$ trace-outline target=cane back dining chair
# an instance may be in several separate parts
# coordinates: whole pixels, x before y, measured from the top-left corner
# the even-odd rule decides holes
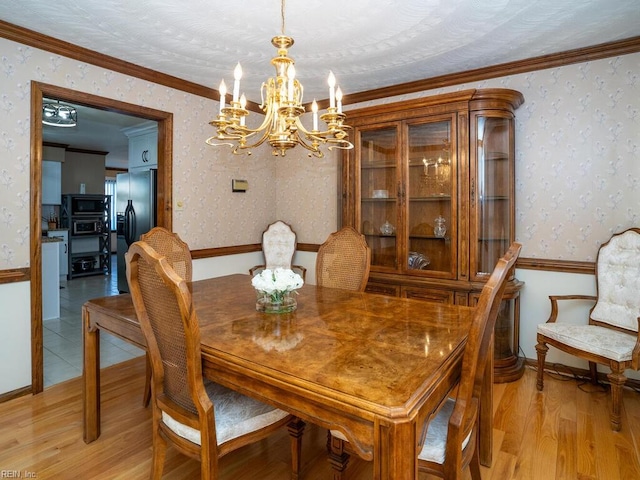
[[[155,227],[141,236],[140,240],[150,245],[155,251],[164,256],[176,273],[187,282],[192,282],[192,259],[189,247],[177,234],[162,227]]]
[[[300,265],[292,265],[293,258],[297,245],[296,238],[296,234],[292,229],[290,225],[280,220],[278,220],[268,226],[262,235],[262,249],[265,261],[264,265],[257,265],[248,270],[252,276],[258,272],[265,269],[285,268],[299,271],[303,280],[305,280],[306,272],[306,268]]]
[[[485,371],[489,356],[494,354],[491,341],[496,320],[506,285],[521,250],[520,243],[513,243],[503,257],[499,259],[489,279],[483,288],[477,304],[463,355],[462,368],[456,394],[444,401],[435,414],[429,419],[420,442],[417,446],[418,458],[418,470],[449,480],[463,479],[463,470],[469,465],[472,480],[481,480],[479,457],[477,446],[479,407]],[[345,452],[346,437],[341,431],[332,430],[330,461],[334,470],[333,480],[340,480],[349,458],[349,454]]]
[[[358,291],[364,291],[369,276],[371,257],[371,251],[365,240],[364,236],[351,227],[344,227],[336,232],[331,233],[324,243],[319,248],[316,259],[316,284],[320,286]]]
[[[611,370],[607,375],[611,388],[611,404],[610,423],[613,430],[618,431],[621,427],[622,390],[626,380],[624,373],[629,368],[638,370],[640,366],[640,228],[632,228],[614,235],[598,251],[596,262],[596,295],[564,295],[550,296],[551,312],[547,322],[537,326],[537,389],[542,391],[545,360],[549,344],[560,350],[588,361],[592,383],[597,383],[597,364],[604,364]],[[560,302],[567,300],[590,301],[595,302],[590,311],[587,324],[578,325],[568,322],[558,322]]]
[[[137,317],[146,341],[152,367],[152,416],[153,452],[152,479],[162,478],[167,441],[182,453],[201,461],[201,479],[214,479],[218,477],[218,458],[231,451],[262,439],[287,424],[291,433],[292,478],[297,479],[299,474],[302,430],[305,424],[283,411],[212,382],[203,380],[198,319],[187,283],[177,275],[165,257],[159,254],[143,241],[133,243],[126,255],[127,277]]]
[[[176,273],[187,282],[192,282],[192,259],[188,245],[176,234],[162,227],[155,227],[141,236],[140,239],[150,245],[155,251],[164,256]],[[145,406],[149,406],[151,395],[151,366],[149,358],[147,353],[146,362],[146,376],[143,400]]]

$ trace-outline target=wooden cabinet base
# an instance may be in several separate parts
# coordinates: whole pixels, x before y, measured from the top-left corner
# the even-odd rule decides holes
[[[506,383],[515,381],[521,378],[524,373],[524,359],[521,357],[512,356],[512,357],[500,359],[494,359],[494,383]]]

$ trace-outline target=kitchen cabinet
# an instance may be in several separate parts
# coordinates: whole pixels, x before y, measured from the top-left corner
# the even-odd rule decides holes
[[[43,241],[41,245],[42,281],[42,311],[43,321],[60,317],[60,296],[59,259],[58,250],[60,241]]]
[[[68,275],[69,271],[68,266],[69,250],[68,243],[68,231],[66,230],[54,229],[56,230],[48,230],[47,235],[49,237],[57,237],[61,238],[59,245],[59,274],[61,279],[66,279]]]
[[[132,172],[148,170],[152,168],[157,168],[157,154],[158,134],[157,123],[153,122],[142,125],[128,128],[123,130],[129,139],[128,157],[129,161],[128,170]]]
[[[42,199],[41,203],[44,205],[61,205],[61,185],[62,181],[61,168],[61,163],[56,161],[42,161]]]
[[[348,112],[348,122],[353,128],[354,149],[344,152],[341,183],[342,203],[342,224],[352,226],[363,234],[373,254],[368,291],[429,301],[463,305],[474,305],[495,264],[515,239],[515,148],[514,115],[524,99],[519,92],[506,89],[464,90],[463,91],[431,97],[365,108]],[[518,357],[519,295],[522,283],[512,276],[508,284],[496,328],[495,381],[511,381],[523,374],[523,359]]]

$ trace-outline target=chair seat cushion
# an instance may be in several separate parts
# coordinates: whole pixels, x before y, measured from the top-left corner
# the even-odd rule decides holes
[[[286,417],[288,413],[215,383],[209,382],[205,384],[206,390],[214,406],[216,434],[218,446],[230,440],[260,429],[270,425]],[[201,442],[200,431],[179,422],[166,413],[162,411],[162,420],[174,433],[200,446]]]
[[[629,361],[632,357],[632,352],[636,342],[636,336],[627,334],[607,328],[593,325],[577,325],[558,323],[545,323],[538,325],[537,330],[538,333],[574,348],[620,362]]]
[[[445,448],[447,444],[447,432],[449,425],[449,419],[456,403],[454,399],[448,399],[437,414],[431,421],[427,430],[427,437],[418,458],[425,461],[443,464],[444,460]],[[331,435],[346,442],[349,441],[340,430],[331,430]],[[462,444],[462,450],[466,447],[471,437],[471,431]]]
[[[449,421],[455,405],[455,399],[447,399],[444,404],[436,415],[428,425],[427,436],[422,450],[418,456],[419,459],[440,464],[443,464],[445,459],[445,451]],[[343,433],[337,430],[331,430],[331,435],[344,441],[348,441]],[[462,449],[466,447],[471,437],[472,432],[463,440]]]
[[[449,398],[445,402],[434,418],[429,423],[426,438],[422,449],[418,456],[420,460],[441,464],[445,462],[445,451],[448,433],[448,424],[455,405],[455,399]],[[473,432],[473,429],[464,440],[461,447],[463,451],[467,445]]]

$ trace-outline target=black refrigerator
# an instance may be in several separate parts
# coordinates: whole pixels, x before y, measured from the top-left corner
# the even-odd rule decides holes
[[[125,254],[131,244],[140,239],[140,236],[152,229],[156,225],[157,217],[157,169],[131,173],[119,173],[116,177],[116,196],[117,232],[117,257],[118,289],[121,293],[129,291],[126,276]]]

